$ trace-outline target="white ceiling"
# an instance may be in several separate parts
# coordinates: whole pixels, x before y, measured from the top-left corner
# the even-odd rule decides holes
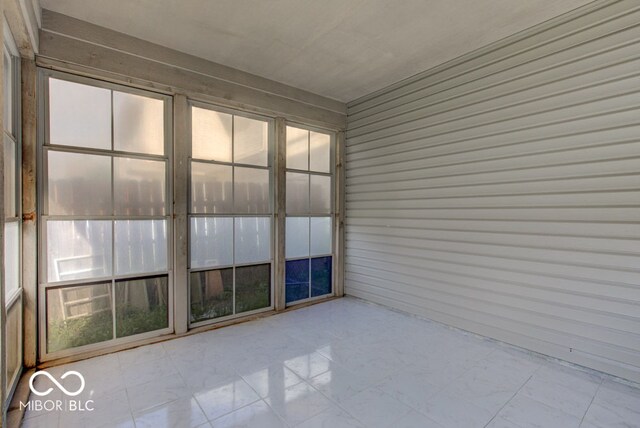
[[[592,0],[252,0],[41,0],[42,7],[171,48],[345,102],[352,100],[580,6]]]

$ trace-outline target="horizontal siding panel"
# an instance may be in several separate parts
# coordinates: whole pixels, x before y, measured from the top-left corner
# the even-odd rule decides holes
[[[573,306],[581,306],[587,309],[637,318],[640,299],[640,287],[608,283],[606,288],[599,282],[564,278],[562,277],[509,270],[507,266],[500,268],[492,268],[469,265],[457,265],[453,263],[430,260],[425,261],[422,266],[381,261],[371,266],[370,259],[358,257],[348,257],[349,271],[356,272],[366,268],[369,272],[377,270],[393,273],[412,275],[419,278],[439,278],[444,281],[455,281],[468,287],[485,286],[490,290],[506,292],[516,290],[526,296],[544,301],[548,300]]]
[[[476,283],[474,287],[462,286],[455,282],[437,280],[429,277],[421,280],[395,273],[394,282],[398,284],[396,291],[426,298],[433,301],[464,306],[470,305],[471,310],[483,309],[475,305],[478,301],[494,308],[494,315],[510,314],[514,310],[518,311],[521,320],[542,327],[551,327],[568,334],[595,339],[602,342],[632,349],[640,346],[640,319],[629,317],[617,321],[615,316],[608,316],[598,312],[575,309],[567,306],[544,302],[489,290],[480,289]],[[383,287],[388,280],[379,272],[372,276],[350,270],[348,277],[356,281]]]
[[[476,141],[477,146],[511,144],[555,138],[573,135],[584,135],[596,131],[607,129],[615,129],[638,124],[639,110],[629,109],[624,109],[620,111],[608,112],[601,112],[597,116],[592,115],[584,118],[576,118],[557,123],[545,124],[534,122],[528,127],[518,130],[500,130],[496,132],[484,134],[466,130],[445,134],[433,134],[430,129],[420,129],[399,134],[384,139],[369,141],[359,146],[347,145],[346,153],[357,157],[359,153],[367,156],[383,154],[383,147],[388,149],[396,146],[395,151],[400,152],[433,145],[447,145],[467,141]]]
[[[640,139],[640,123],[612,129],[596,130],[586,133],[578,133],[544,139],[537,138],[532,141],[517,142],[509,141],[482,141],[482,139],[466,140],[455,143],[426,145],[414,147],[404,147],[400,152],[379,154],[372,151],[364,151],[365,156],[354,159],[349,169],[354,171],[371,166],[390,166],[397,163],[429,159],[440,160],[444,163],[466,162],[484,159],[493,159],[580,150],[584,148],[632,144],[637,143]]]
[[[640,189],[640,172],[636,174],[596,177],[572,178],[558,180],[547,180],[484,184],[478,184],[470,183],[466,185],[452,186],[428,186],[416,188],[407,188],[390,191],[385,191],[373,186],[365,188],[361,185],[351,185],[347,190],[350,202],[360,201],[383,200],[389,201],[407,199],[451,198],[481,196],[535,195],[553,195],[571,193],[633,190]]]
[[[346,151],[345,293],[404,310],[640,382],[640,5],[633,0],[598,2],[348,104]]]
[[[541,272],[545,275],[556,276],[577,280],[594,281],[604,283],[614,283],[634,288],[638,288],[638,273],[624,270],[617,270],[595,267],[578,267],[567,264],[563,264],[558,261],[552,263],[534,260],[528,260],[512,258],[496,257],[474,254],[462,254],[454,252],[448,252],[429,250],[418,252],[403,251],[392,247],[377,251],[366,248],[361,248],[348,242],[346,247],[348,254],[370,260],[372,264],[385,260],[405,264],[409,262],[419,265],[427,262],[434,261],[456,263],[462,266],[477,266],[496,269],[505,269],[532,273]]]
[[[491,135],[495,133],[513,132],[530,128],[564,123],[603,113],[612,113],[627,110],[639,109],[640,105],[640,94],[637,89],[630,87],[626,94],[615,94],[611,97],[591,99],[581,103],[557,106],[550,102],[547,109],[511,116],[499,111],[463,118],[452,117],[451,120],[432,121],[430,117],[396,127],[387,128],[349,139],[350,143],[357,144],[399,135],[409,135],[420,132],[435,135],[453,134],[459,137],[464,136]]]
[[[565,159],[559,159],[552,165],[522,166],[518,168],[504,168],[503,170],[493,171],[477,167],[471,171],[472,166],[462,165],[456,165],[449,167],[426,167],[422,170],[413,170],[382,174],[378,176],[347,177],[347,194],[351,185],[369,183],[370,185],[380,183],[382,188],[386,190],[393,190],[401,188],[412,188],[428,184],[436,186],[450,185],[468,185],[474,183],[499,183],[514,182],[526,180],[547,180],[551,179],[602,176],[625,174],[637,174],[640,155],[632,158],[626,157],[619,159],[606,159],[589,162],[574,163]],[[403,181],[404,186],[396,184]]]
[[[620,277],[623,273],[628,273],[627,277],[640,277],[640,267],[637,256],[628,256],[557,250],[546,250],[534,248],[510,247],[456,242],[412,240],[411,238],[387,238],[385,243],[353,240],[347,237],[348,247],[357,250],[386,252],[410,257],[414,256],[431,258],[454,257],[448,253],[465,256],[475,256],[504,259],[505,264],[508,260],[521,261],[530,261],[543,263],[556,264],[558,260],[563,260],[562,266],[577,268],[577,267],[594,268],[605,271],[604,278]]]
[[[459,208],[523,207],[588,207],[621,205],[640,206],[640,192],[636,190],[628,190],[626,191],[612,191],[552,194],[534,195],[536,194],[521,195],[471,197],[441,197],[414,199],[395,199],[390,202],[384,199],[347,202],[347,209],[391,209],[398,210],[402,209]]]
[[[354,218],[348,217],[345,222],[349,227],[356,226],[373,226],[387,228],[405,228],[415,230],[435,230],[468,232],[469,231],[479,231],[495,233],[516,233],[528,235],[554,236],[561,237],[571,236],[572,237],[579,236],[605,238],[632,239],[640,239],[640,223],[619,223],[603,222],[599,223],[579,222],[558,222],[551,221],[545,222],[535,221],[482,221],[451,219],[402,219],[380,218]]]
[[[495,94],[495,98],[479,102],[472,102],[465,97],[429,106],[422,109],[384,119],[380,119],[370,124],[353,130],[349,136],[354,138],[369,135],[381,130],[391,133],[401,126],[403,130],[417,128],[474,117],[484,123],[494,121],[501,116],[518,117],[547,110],[582,104],[598,99],[626,94],[638,80],[638,59],[630,60],[624,57],[624,62],[615,70],[604,69],[604,71],[619,72],[620,74],[608,74],[608,78],[600,80],[591,80],[595,75],[580,76],[584,81],[572,82],[562,81],[549,85],[528,90],[519,91],[502,97]],[[578,83],[583,83],[578,86],[568,86]]]
[[[389,237],[402,237],[423,240],[448,241],[466,243],[480,243],[510,246],[523,246],[531,248],[600,252],[618,254],[632,254],[640,257],[640,239],[631,239],[595,238],[580,236],[569,236],[547,235],[483,232],[475,230],[467,231],[444,230],[359,226],[350,225],[348,237],[354,236],[356,239],[366,237],[381,239]]]
[[[624,54],[625,49],[633,54],[634,45],[626,45],[615,49],[610,55],[619,55],[614,64],[603,67],[603,63],[601,56],[585,58],[579,61],[552,68],[536,74],[532,74],[488,87],[479,88],[474,86],[470,93],[461,94],[457,91],[444,91],[431,95],[427,105],[422,98],[366,116],[359,120],[350,116],[350,123],[354,124],[353,133],[365,126],[382,120],[386,120],[396,117],[408,118],[412,113],[419,117],[436,105],[440,111],[457,109],[474,105],[481,105],[488,109],[493,103],[497,109],[507,104],[518,104],[563,92],[568,92],[581,88],[595,85],[622,78],[619,76],[627,76],[636,74],[638,69],[638,59]]]

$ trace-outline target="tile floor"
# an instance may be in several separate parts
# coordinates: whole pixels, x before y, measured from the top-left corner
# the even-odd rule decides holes
[[[256,321],[54,368],[49,371],[56,377],[71,369],[81,372],[86,380],[85,391],[75,399],[93,399],[94,412],[27,412],[22,427],[261,427],[465,427],[562,427],[640,427],[640,390],[598,373],[575,368],[498,343],[352,298],[344,298]],[[41,390],[48,389],[47,380],[40,376],[35,383]],[[46,399],[59,399],[62,393],[56,389]]]

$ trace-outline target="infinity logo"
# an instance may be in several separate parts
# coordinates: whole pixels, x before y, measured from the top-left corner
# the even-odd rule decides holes
[[[64,393],[69,396],[76,396],[80,394],[84,389],[85,385],[85,380],[83,376],[77,371],[68,371],[63,374],[59,379],[63,380],[71,375],[77,376],[80,380],[81,384],[79,389],[74,392],[70,392],[49,373],[44,370],[39,371],[31,375],[29,382],[30,389],[35,395],[40,396],[45,396],[49,394],[54,389],[51,387],[43,392],[37,391],[33,384],[36,377],[40,375],[43,375],[48,378]]]

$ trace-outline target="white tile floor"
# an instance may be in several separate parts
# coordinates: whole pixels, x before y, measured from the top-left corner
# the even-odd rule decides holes
[[[585,371],[536,356],[514,348],[351,298],[344,298],[256,321],[50,369],[56,377],[71,369],[81,372],[86,378],[85,391],[77,398],[94,400],[94,412],[26,412],[23,427],[262,427],[492,427],[584,427],[640,427],[640,390],[595,372]],[[38,377],[42,390],[48,380]],[[47,399],[57,398],[54,391]]]

